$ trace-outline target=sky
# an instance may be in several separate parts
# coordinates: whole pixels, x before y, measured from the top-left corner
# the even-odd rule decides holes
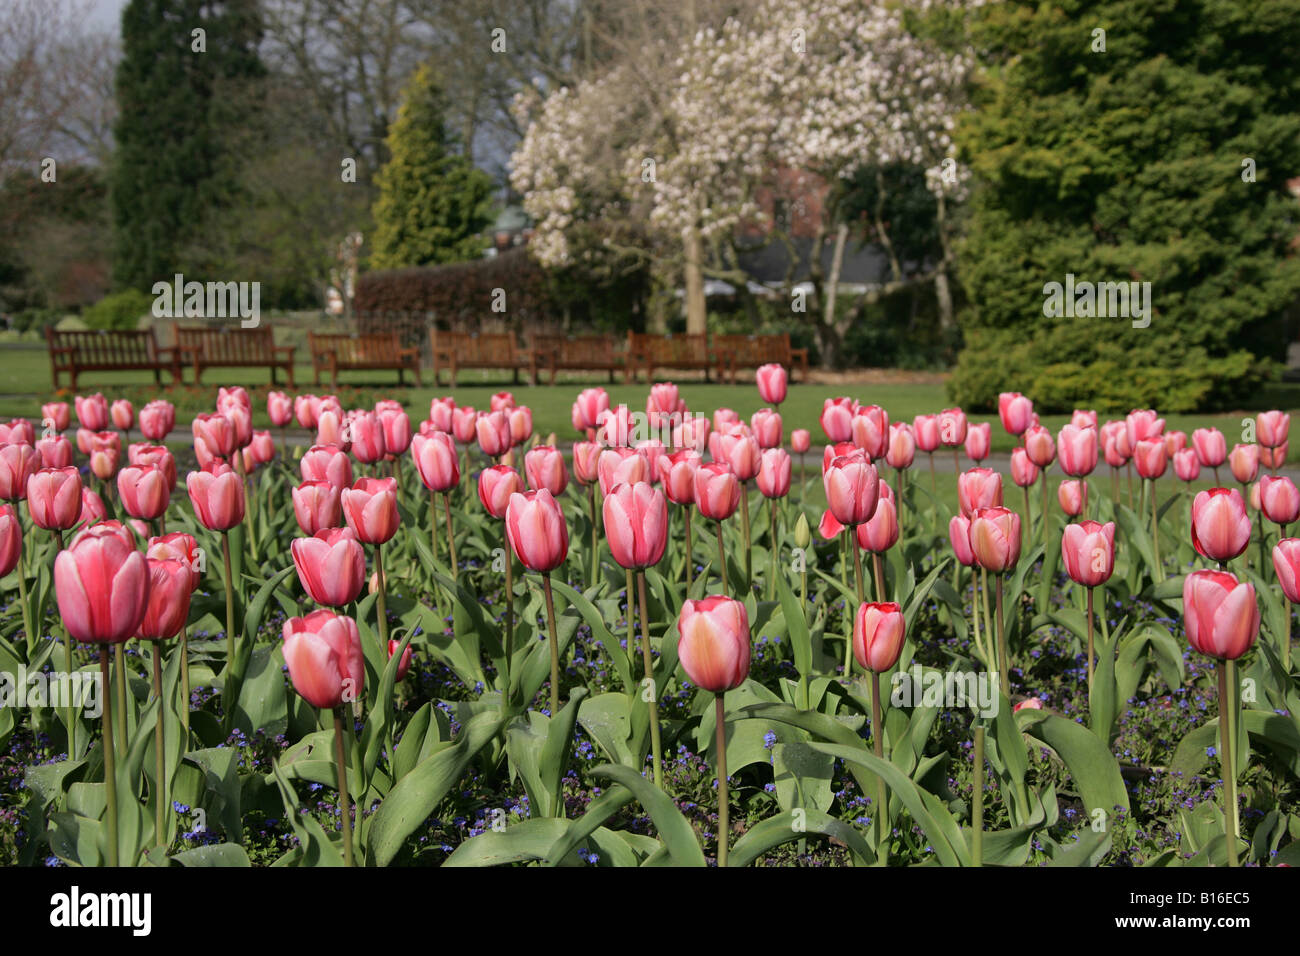
[[[90,20],[96,27],[115,28],[118,23],[121,12],[128,0],[90,0]]]

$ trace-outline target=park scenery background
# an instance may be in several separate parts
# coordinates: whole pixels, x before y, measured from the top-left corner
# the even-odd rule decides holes
[[[1031,3],[966,0],[649,0],[11,0],[0,12],[0,860],[24,866],[1281,866],[1300,862],[1300,680],[1291,633],[1300,590],[1300,493],[1288,449],[1300,354],[1300,2]]]

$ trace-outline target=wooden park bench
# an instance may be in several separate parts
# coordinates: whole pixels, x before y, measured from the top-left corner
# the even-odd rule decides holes
[[[788,333],[768,335],[714,335],[713,340],[714,352],[718,361],[719,375],[725,370],[729,384],[735,383],[737,369],[756,368],[769,363],[779,364],[786,368],[793,378],[794,368],[797,363],[803,381],[807,381],[808,369],[808,350],[804,348],[792,349]]]
[[[440,384],[440,370],[445,367],[449,374],[451,387],[455,387],[458,372],[462,369],[506,369],[512,372],[513,382],[518,384],[520,368],[528,368],[530,384],[537,384],[537,356],[533,349],[519,347],[513,332],[501,333],[475,333],[440,331],[435,328],[430,331],[434,382]]]
[[[635,375],[638,368],[645,369],[647,383],[653,381],[656,368],[664,368],[687,370],[704,370],[706,382],[710,380],[710,372],[718,364],[709,346],[707,334],[654,335],[629,331],[628,336],[628,366],[631,376]]]
[[[316,386],[321,385],[321,372],[328,370],[332,387],[337,389],[337,374],[339,370],[397,370],[399,385],[404,383],[404,373],[408,368],[413,372],[417,386],[421,384],[419,347],[403,346],[398,331],[366,333],[309,333],[308,337]]]
[[[612,384],[615,380],[615,372],[623,371],[625,380],[630,382],[633,370],[627,352],[619,348],[617,340],[609,336],[594,336],[534,335],[531,340],[538,366],[550,371],[550,384],[555,385],[557,371],[606,371]]]
[[[284,369],[290,387],[295,388],[293,364],[294,346],[275,346],[271,328],[242,329],[234,328],[185,327],[173,324],[177,346],[191,361],[195,375],[195,384],[200,384],[203,370],[208,368],[265,367],[269,368],[272,384],[276,384],[276,369]]]
[[[79,373],[90,371],[143,370],[153,371],[156,384],[161,385],[161,371],[165,369],[171,373],[173,384],[181,381],[182,367],[180,350],[173,347],[159,347],[152,329],[140,331],[129,330],[58,331],[47,326],[46,334],[52,369],[53,387],[58,390],[60,372],[69,376],[71,390],[77,390]]]

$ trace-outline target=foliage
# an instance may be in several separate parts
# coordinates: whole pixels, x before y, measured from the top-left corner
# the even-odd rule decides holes
[[[150,312],[154,299],[151,295],[133,289],[110,294],[91,306],[84,310],[81,317],[90,329],[128,330],[137,328],[139,320]]]

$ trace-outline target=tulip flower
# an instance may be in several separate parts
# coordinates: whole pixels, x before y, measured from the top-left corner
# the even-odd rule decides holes
[[[1072,412],[1071,420],[1071,424],[1078,428],[1090,426],[1095,429],[1098,428],[1098,418],[1096,410],[1081,410],[1077,409]]]
[[[1087,589],[1087,673],[1088,685],[1091,690],[1094,669],[1094,589],[1106,583],[1113,573],[1115,556],[1114,534],[1115,528],[1113,521],[1103,525],[1092,520],[1067,524],[1062,537],[1062,560],[1069,578]]]
[[[187,488],[196,516],[208,530],[221,531],[227,618],[227,667],[234,663],[236,634],[234,626],[233,595],[232,589],[234,584],[230,563],[229,530],[242,522],[245,514],[245,497],[242,479],[226,466],[217,474],[206,472],[191,472],[187,478]]]
[[[309,537],[295,539],[291,544],[291,554],[300,581],[307,594],[318,604],[340,608],[358,599],[365,580],[365,553],[350,528],[326,528]]]
[[[1259,444],[1267,448],[1275,448],[1288,442],[1290,415],[1278,410],[1264,412],[1259,413],[1256,419],[1256,436]]]
[[[874,515],[866,522],[858,525],[856,529],[857,546],[873,555],[877,598],[883,598],[883,581],[880,563],[880,555],[895,545],[899,537],[899,531],[894,494],[886,482],[880,481],[880,495]]]
[[[531,408],[524,406],[520,406],[511,409],[508,414],[508,425],[512,445],[522,445],[533,433],[533,421]]]
[[[759,367],[756,372],[756,383],[761,400],[769,405],[779,406],[786,400],[788,388],[788,375],[784,366],[776,363],[770,363]]]
[[[173,559],[146,558],[150,584],[145,612],[138,627],[137,636],[143,639],[155,641],[166,640],[176,637],[186,625],[190,608],[192,588],[192,574],[188,563]],[[155,675],[155,694],[159,694],[160,673]]]
[[[796,429],[791,434],[791,447],[793,451],[801,455],[805,453],[809,450],[811,442],[811,437],[809,431],[805,429]]]
[[[1201,428],[1193,431],[1191,438],[1192,444],[1201,465],[1216,470],[1216,483],[1218,480],[1217,469],[1227,460],[1227,449],[1225,437],[1217,428]]]
[[[658,382],[651,385],[647,403],[647,412],[657,411],[666,414],[671,414],[677,410],[680,397],[678,386],[670,382]]]
[[[71,466],[73,458],[73,446],[68,439],[60,435],[55,435],[51,437],[37,439],[33,446],[40,455],[43,467],[50,468],[59,468]]]
[[[906,630],[906,623],[900,605],[890,602],[864,603],[856,611],[853,634],[854,656],[861,667],[873,674],[873,698],[878,696],[880,674],[889,670],[896,664],[903,648]],[[873,727],[881,726],[878,708],[873,707]],[[878,747],[883,735],[873,733]],[[878,750],[876,756],[884,756]]]
[[[950,408],[942,411],[939,415],[939,427],[941,444],[945,447],[957,448],[964,444],[968,431],[968,423],[965,413],[959,408]]]
[[[87,525],[106,518],[107,513],[106,509],[101,497],[91,489],[83,487],[82,494],[82,504],[77,523]]]
[[[845,397],[825,400],[819,422],[829,441],[833,443],[852,440],[852,418],[856,403],[853,399]]]
[[[719,794],[718,865],[725,867],[728,849],[729,815],[728,776],[726,770],[726,732],[724,694],[744,683],[749,673],[751,654],[748,616],[743,602],[720,596],[713,596],[698,600],[687,599],[683,604],[678,620],[678,657],[691,683],[715,695],[716,755]]]
[[[1220,735],[1220,760],[1223,776],[1225,831],[1228,866],[1236,867],[1238,858],[1237,769],[1234,760],[1238,714],[1230,692],[1236,681],[1235,662],[1251,648],[1258,637],[1261,617],[1254,587],[1225,571],[1197,570],[1185,576],[1183,593],[1185,623],[1189,643],[1193,648],[1217,661]]]
[[[1196,451],[1192,448],[1184,448],[1173,455],[1174,470],[1177,477],[1188,484],[1198,479],[1201,465]]]
[[[970,567],[975,565],[975,559],[970,542],[970,520],[965,516],[959,514],[950,519],[949,528],[949,535],[950,543],[957,561],[963,566]]]
[[[574,406],[575,412],[575,424],[581,425],[579,430],[591,433],[600,423],[602,414],[610,408],[610,399],[608,393],[602,388],[586,388],[579,394]]]
[[[24,626],[24,636],[29,638],[34,632],[31,625],[26,583],[25,571],[22,567],[22,525],[17,511],[13,505],[0,503],[0,577],[6,576],[17,569],[20,597],[20,603]]]
[[[340,490],[349,487],[353,484],[353,472],[350,459],[346,452],[339,445],[313,445],[303,456],[300,462],[301,477],[306,481],[324,480]]]
[[[396,681],[400,682],[405,679],[413,659],[413,649],[409,645],[403,653],[398,665],[396,673]],[[402,642],[390,638],[388,645],[388,657],[391,659],[397,652]]]
[[[76,414],[82,428],[92,432],[101,431],[107,427],[109,420],[109,409],[107,401],[100,392],[86,397],[76,396],[74,400]]]
[[[320,405],[320,397],[310,394],[295,396],[293,403],[294,416],[300,427],[309,431],[317,428]]]
[[[657,458],[656,469],[667,499],[682,508],[686,526],[686,554],[685,569],[688,594],[693,581],[693,561],[692,506],[695,502],[694,491],[695,474],[702,462],[702,454],[690,448]],[[595,549],[595,522],[593,513],[593,553]],[[594,513],[594,491],[590,501]]]
[[[1242,497],[1236,489],[1215,488],[1198,493],[1192,503],[1192,544],[1199,554],[1222,565],[1243,553],[1249,545],[1250,523]]]
[[[135,415],[134,407],[130,401],[123,399],[117,399],[110,405],[110,417],[114,427],[123,432],[128,432],[134,423]]]
[[[7,443],[0,446],[0,500],[12,502],[24,499],[27,494],[27,488],[30,477],[44,467],[40,454],[33,445],[24,443]]]
[[[869,459],[873,461],[885,457],[890,437],[890,424],[887,412],[878,405],[858,407],[850,421],[851,429],[851,440],[855,446],[863,450]]]
[[[81,511],[83,486],[79,472],[74,466],[59,468],[45,468],[31,475],[28,480],[27,495],[28,509],[34,524],[42,529],[55,531],[61,542],[61,532],[69,530],[76,525]]]
[[[559,714],[559,657],[550,573],[562,564],[568,552],[568,535],[567,526],[560,506],[546,489],[524,493],[516,492],[511,495],[507,506],[505,520],[507,538],[511,549],[526,568],[541,573],[547,608],[551,657],[551,676],[550,699],[552,715]]]
[[[822,469],[823,479],[834,458],[843,456],[864,457],[865,453],[851,442],[847,441],[833,444],[825,447],[822,462]]]
[[[1088,485],[1086,480],[1074,479],[1063,481],[1058,487],[1058,501],[1064,513],[1070,518],[1074,518],[1084,513],[1087,507]]]
[[[381,402],[376,405],[375,412],[380,424],[383,435],[386,453],[395,460],[406,452],[412,443],[412,430],[409,416],[398,402]]]
[[[1272,549],[1272,559],[1278,584],[1287,600],[1292,604],[1300,603],[1300,538],[1284,538]],[[1290,673],[1290,663],[1291,608],[1287,607],[1284,617],[1285,625],[1279,650],[1284,672]]]
[[[66,402],[50,402],[42,405],[42,418],[43,428],[52,429],[56,432],[62,432],[67,430],[70,424],[70,408]]]
[[[126,512],[132,516],[144,520],[155,520],[165,514],[170,498],[170,490],[165,472],[155,465],[129,465],[118,473],[117,482],[119,497]]]
[[[348,793],[343,712],[344,706],[359,697],[364,687],[365,671],[359,631],[354,619],[322,608],[303,617],[290,618],[283,626],[283,655],[295,690],[308,702],[319,709],[332,709],[334,718],[336,766],[343,827],[345,863],[354,866],[352,842],[352,808]]]
[[[1259,454],[1261,466],[1268,468],[1275,473],[1277,469],[1284,465],[1288,456],[1289,442],[1284,442],[1280,445],[1270,448],[1261,446]],[[37,447],[41,447],[41,442],[37,441]]]
[[[991,441],[991,426],[988,422],[968,425],[965,443],[965,450],[968,458],[978,463],[988,457]]]
[[[1078,426],[1073,424],[1067,424],[1058,432],[1057,450],[1062,471],[1069,476],[1076,478],[1085,478],[1096,468],[1098,461],[1098,431],[1091,425]]]
[[[633,483],[649,480],[648,460],[630,447],[620,446],[602,449],[597,462],[598,481],[602,495],[606,495],[619,483]]]
[[[1020,393],[1016,392],[1004,392],[999,395],[999,417],[1004,428],[1009,434],[1017,436],[1023,435],[1031,423],[1031,418],[1033,414],[1033,406],[1031,401]]]
[[[1259,446],[1255,444],[1236,444],[1229,456],[1229,465],[1235,480],[1246,486],[1257,479],[1259,468]]]
[[[697,415],[692,417],[687,417],[679,424],[674,426],[672,430],[672,444],[675,449],[692,449],[702,454],[707,445],[711,429],[710,420],[706,417]]]
[[[120,460],[120,440],[116,433],[107,433],[101,432],[91,436],[91,443],[89,453],[90,460],[89,464],[90,470],[97,478],[106,483],[112,479],[117,470]]]
[[[555,498],[561,495],[567,486],[568,476],[563,457],[559,449],[549,445],[539,445],[524,455],[524,470],[530,487],[535,490],[545,487]]]
[[[487,512],[497,519],[504,519],[511,496],[523,490],[523,484],[517,472],[506,465],[496,465],[485,469],[479,474],[478,491],[480,500]]]
[[[657,461],[668,452],[663,443],[657,439],[646,439],[636,443],[634,449],[637,454],[646,459],[646,476],[644,480],[652,484],[658,483]]]
[[[910,426],[905,423],[898,423],[890,426],[889,442],[884,456],[888,466],[898,471],[908,468],[913,464],[916,448],[916,443]]]
[[[754,438],[760,449],[778,448],[782,443],[783,422],[779,413],[769,409],[760,409],[751,417],[751,427]]]
[[[1002,475],[988,468],[977,467],[958,475],[957,486],[960,514],[968,518],[981,508],[999,506],[1003,504]]]
[[[879,478],[875,467],[862,455],[845,455],[836,457],[825,472],[823,481],[829,509],[837,521],[848,527],[855,527],[869,520],[874,513],[879,496]]]
[[[1021,549],[1021,523],[1019,515],[1005,508],[997,506],[976,511],[971,517],[970,532],[971,551],[978,565],[995,576],[997,642],[1001,687],[1009,688],[1008,676],[1009,668],[1003,624],[1004,619],[1002,605],[1003,575],[1017,565]]]
[[[377,416],[370,412],[362,411],[351,413],[348,422],[349,432],[351,439],[351,453],[363,464],[372,464],[383,459],[387,453],[383,428]]]
[[[1039,474],[1039,469],[1030,459],[1023,447],[1012,450],[1010,462],[1010,470],[1013,481],[1016,485],[1026,489],[1026,502],[1028,501],[1027,494],[1027,489],[1036,482]],[[1028,517],[1028,504],[1026,503],[1026,517]]]
[[[1285,536],[1286,526],[1295,522],[1300,516],[1300,492],[1290,478],[1279,476],[1264,476],[1259,480],[1260,510],[1265,518],[1281,526],[1282,535]]]
[[[791,458],[781,447],[767,448],[762,454],[757,479],[758,488],[763,496],[772,500],[784,497],[789,493],[791,481]]]
[[[292,490],[291,494],[294,513],[299,526],[306,535],[314,535],[321,530],[338,527],[341,519],[341,491],[326,480],[304,481]]]
[[[29,421],[20,418],[11,420],[7,423],[0,423],[0,444],[8,443],[34,445],[36,440],[35,430]]]

